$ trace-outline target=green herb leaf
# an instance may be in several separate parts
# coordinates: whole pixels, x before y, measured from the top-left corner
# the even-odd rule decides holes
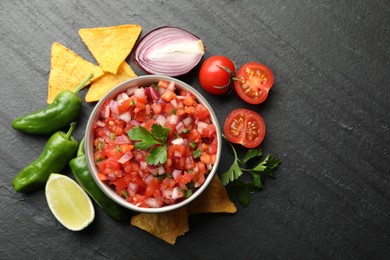
[[[251,148],[253,149],[249,149],[242,160],[240,160],[241,163],[245,163],[249,161],[251,159],[256,157],[260,157],[262,154],[262,149],[258,148]]]
[[[263,185],[262,176],[259,174],[252,173],[253,182],[254,186],[255,187],[259,189],[262,189],[263,187]]]
[[[135,148],[138,149],[144,150],[149,148],[154,145],[159,143],[153,136],[151,132],[150,132],[145,128],[141,126],[137,127],[134,127],[127,132],[129,137],[134,141],[141,141],[135,144]]]
[[[145,128],[141,126],[137,127],[134,127],[127,132],[129,137],[134,141],[139,141],[133,146],[137,149],[145,150],[151,148],[149,154],[146,159],[147,163],[153,165],[163,164],[167,159],[167,148],[165,143],[167,139],[170,132],[170,128],[165,128],[157,124],[153,124],[150,132]]]
[[[124,196],[126,198],[130,197],[129,196],[125,189],[121,190],[121,192]]]
[[[242,182],[239,180],[235,180],[234,182],[230,184],[227,188],[230,196],[234,199],[238,199],[241,204],[243,207],[247,207],[249,205],[250,199],[250,195],[255,189],[255,187],[253,183],[248,183]]]
[[[189,146],[193,149],[197,147],[197,144],[193,141],[192,140],[189,144]]]
[[[250,199],[250,193],[252,193],[254,189],[254,185],[251,183],[243,183],[239,182],[243,185],[240,185],[240,188],[238,192],[238,197],[240,202],[243,207],[247,207],[249,205]]]
[[[197,149],[197,150],[193,152],[193,158],[199,158],[201,156],[202,152],[202,150],[201,149]]]
[[[153,124],[151,128],[151,133],[154,139],[160,142],[160,144],[164,144],[165,143],[170,132],[170,130],[169,128],[165,128],[160,125],[156,124]]]
[[[167,152],[166,145],[161,146],[155,147],[150,149],[150,153],[146,158],[146,162],[151,165],[155,165],[162,164],[167,160]]]
[[[226,172],[222,174],[221,179],[221,181],[223,185],[227,185],[228,183],[238,179],[243,173],[240,167],[237,162],[237,160],[235,160],[235,161],[231,166]]]
[[[234,160],[232,164],[228,170],[221,175],[221,181],[224,186],[226,186],[230,196],[239,200],[241,204],[245,207],[249,205],[250,199],[250,193],[262,189],[264,184],[263,179],[264,174],[275,177],[273,170],[282,162],[273,155],[268,154],[264,160],[257,164],[254,168],[250,169],[243,168],[244,165],[250,160],[254,158],[262,156],[262,150],[258,148],[249,149],[242,160],[238,159],[237,153],[233,145],[223,136],[226,140],[232,149],[234,156]],[[251,174],[252,181],[246,182],[241,181],[241,177],[244,172]]]
[[[274,169],[282,162],[274,156],[269,154],[268,154],[265,159],[252,169],[251,170],[251,171],[258,172],[263,172],[268,175],[272,177],[275,177],[274,173],[271,171]]]

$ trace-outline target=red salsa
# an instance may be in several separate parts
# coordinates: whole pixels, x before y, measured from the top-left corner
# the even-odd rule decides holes
[[[200,104],[195,96],[187,90],[176,88],[174,82],[161,81],[155,84],[130,88],[105,102],[100,110],[99,117],[93,127],[94,141],[94,157],[99,179],[115,190],[117,194],[136,206],[154,208],[177,203],[191,196],[195,190],[201,186],[215,163],[218,145],[215,125],[212,123],[209,111],[204,105]],[[168,135],[163,147],[166,152],[166,157],[163,163],[151,164],[147,159],[155,145],[146,149],[136,149],[136,145],[141,140],[132,140],[128,132],[136,127],[151,131],[154,124],[165,128]]]

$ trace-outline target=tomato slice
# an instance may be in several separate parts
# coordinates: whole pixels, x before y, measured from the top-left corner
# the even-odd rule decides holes
[[[267,99],[269,91],[273,85],[274,81],[274,76],[271,70],[266,66],[260,63],[254,62],[250,62],[243,65],[239,70],[236,75],[236,79],[234,82],[234,88],[236,92],[240,97],[244,101],[251,104],[259,104],[263,102]]]
[[[224,133],[226,137],[230,142],[240,144],[248,148],[252,148],[256,147],[261,144],[264,138],[265,134],[265,126],[263,118],[257,113],[248,109],[240,108],[235,110],[230,113],[225,121],[224,128]]]

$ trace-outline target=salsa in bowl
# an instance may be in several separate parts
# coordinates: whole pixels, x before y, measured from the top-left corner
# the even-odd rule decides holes
[[[128,80],[114,88],[99,101],[92,112],[87,125],[85,136],[85,146],[89,169],[97,184],[104,193],[121,205],[129,209],[141,212],[154,213],[169,211],[184,206],[200,195],[206,188],[216,173],[221,153],[221,134],[215,113],[204,97],[197,91],[186,83],[171,77],[151,75],[147,75]]]

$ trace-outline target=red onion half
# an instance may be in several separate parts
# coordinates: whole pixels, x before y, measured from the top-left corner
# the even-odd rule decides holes
[[[150,32],[143,37],[137,45],[134,51],[132,58],[133,62],[143,70],[149,74],[153,74],[169,76],[178,76],[186,74],[198,64],[204,55],[205,48],[201,39],[194,35],[178,27],[164,26],[165,27],[160,27]]]

